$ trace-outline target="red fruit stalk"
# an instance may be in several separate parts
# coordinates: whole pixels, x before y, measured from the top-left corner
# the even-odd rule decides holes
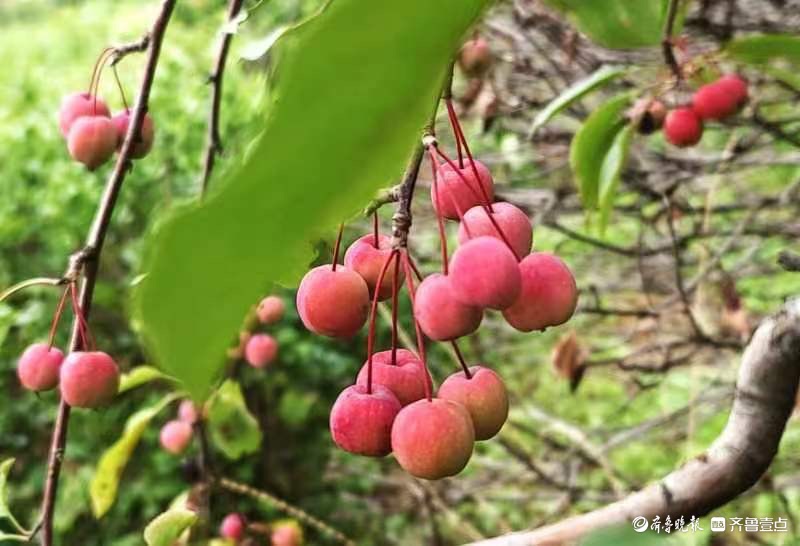
[[[368,394],[372,394],[372,381],[373,355],[376,317],[377,311],[377,306],[379,299],[379,293],[377,289],[373,297],[369,320],[367,344],[368,360],[368,370],[366,390]],[[393,259],[399,259],[399,254],[397,250],[393,250],[385,260],[377,279],[377,286],[381,285],[384,277],[389,266]]]

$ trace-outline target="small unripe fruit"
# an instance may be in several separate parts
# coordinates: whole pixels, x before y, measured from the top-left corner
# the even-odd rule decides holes
[[[154,122],[149,114],[145,114],[142,123],[139,134],[134,139],[130,153],[130,157],[134,159],[139,159],[144,157],[151,151],[154,141]],[[112,119],[117,135],[117,149],[121,149],[123,143],[126,136],[131,119],[131,113],[129,109],[116,114]]]
[[[60,368],[64,359],[63,352],[57,348],[51,347],[46,343],[35,343],[26,348],[19,360],[17,366],[17,375],[24,388],[34,391],[46,391],[54,388],[58,385]]]
[[[457,474],[465,467],[471,456],[475,439],[473,425],[468,411],[460,403],[438,398],[431,400],[423,399],[403,408],[396,417],[392,431],[392,448],[400,466],[415,477],[431,480],[439,479]]]
[[[252,366],[257,368],[261,368],[273,362],[277,356],[278,350],[278,343],[273,337],[267,334],[256,334],[251,336],[247,342],[244,353],[246,361]]]
[[[340,448],[351,453],[374,457],[383,457],[391,452],[391,437],[392,425],[402,406],[396,397],[388,388],[373,382],[371,393],[367,392],[366,386],[354,385],[346,388],[338,397],[331,410],[329,425],[333,440]]]
[[[491,214],[483,206],[477,206],[466,211],[458,231],[458,239],[461,245],[471,239],[483,236],[489,236],[502,240],[501,234],[490,219],[490,215],[505,236],[514,252],[520,260],[530,252],[532,244],[533,228],[530,220],[527,214],[517,207],[507,202],[496,202],[491,205],[492,210]]]
[[[473,366],[469,368],[472,377],[468,378],[462,370],[445,379],[438,391],[438,397],[460,403],[466,408],[470,415],[474,426],[476,440],[486,440],[491,438],[499,432],[507,419],[509,406],[506,388],[501,378],[493,370],[479,366]]]
[[[59,127],[63,136],[66,138],[74,122],[79,118],[87,116],[91,117],[96,116],[109,117],[110,113],[106,104],[103,100],[88,93],[74,93],[66,96],[63,100],[59,110]]]
[[[665,118],[664,127],[664,133],[667,140],[674,145],[680,147],[688,147],[696,144],[701,140],[703,129],[703,125],[701,120],[692,108],[685,107],[681,107],[669,112]]]
[[[60,389],[62,397],[66,403],[73,407],[90,408],[96,408],[108,405],[117,393],[119,385],[119,370],[116,364],[108,354],[99,351],[89,352],[78,351],[68,354],[60,370]]]
[[[431,198],[435,210],[446,218],[453,219],[459,219],[459,210],[463,213],[477,205],[487,203],[484,194],[490,203],[493,199],[494,195],[493,179],[487,167],[476,159],[474,172],[469,161],[465,161],[463,168],[454,168],[448,163],[441,165],[437,170],[437,182],[436,191],[432,184],[431,191]],[[476,180],[475,170],[478,174],[478,180]]]
[[[345,338],[351,337],[359,331],[366,321],[370,304],[368,287],[362,277],[345,266],[338,266],[334,272],[330,264],[316,267],[308,272],[302,280],[297,293],[297,310],[304,325],[312,332],[332,337]]]
[[[271,540],[271,546],[301,546],[303,541],[303,535],[302,530],[298,524],[293,521],[284,521],[273,524],[270,538]]]
[[[414,308],[414,315],[425,335],[431,339],[439,341],[453,340],[472,333],[478,329],[483,317],[483,312],[481,308],[464,304],[456,298],[449,277],[436,273],[425,278],[420,284],[416,291]]]
[[[386,235],[379,235],[377,248],[374,244],[374,234],[367,234],[358,239],[347,249],[344,259],[345,265],[363,277],[369,289],[371,298],[374,293],[378,278],[385,262],[392,252],[392,238]],[[393,262],[387,268],[379,290],[379,300],[391,298],[395,268]],[[404,277],[402,268],[399,268],[398,287],[403,281]]]
[[[664,103],[660,100],[649,98],[644,98],[637,101],[628,113],[629,118],[637,121],[636,129],[641,134],[649,135],[662,128],[665,119],[667,114],[667,109]]]
[[[192,426],[197,420],[198,416],[198,412],[196,407],[193,401],[189,400],[183,400],[180,404],[178,408],[178,419]]]
[[[231,513],[226,516],[221,523],[219,532],[221,537],[237,542],[243,538],[246,525],[244,517],[236,513]]]
[[[562,324],[569,320],[573,314],[577,305],[578,293],[574,277],[565,263],[554,255],[542,252],[534,252],[520,262],[520,269],[522,276],[522,289],[518,299],[512,306],[503,311],[503,315],[509,324],[518,330],[528,332]]]
[[[282,317],[284,313],[285,307],[283,300],[277,296],[266,296],[259,304],[257,310],[257,315],[260,322],[268,325],[278,322]]]
[[[465,74],[471,77],[478,77],[483,75],[491,65],[492,61],[492,54],[488,44],[484,38],[478,36],[465,42],[460,51],[458,57],[458,62],[460,67]]]
[[[711,83],[701,86],[695,93],[692,100],[692,109],[702,120],[721,120],[735,113],[747,99],[747,83],[736,75],[727,75]]]
[[[402,406],[423,398],[425,394],[426,371],[420,359],[413,352],[403,349],[397,349],[395,363],[392,363],[391,350],[378,352],[373,354],[373,370],[372,385],[379,384],[389,389],[397,398]],[[356,384],[363,387],[367,387],[369,361],[367,360],[359,371]]]
[[[71,157],[83,164],[91,171],[103,164],[113,155],[117,145],[117,135],[115,127],[111,120],[106,117],[94,116],[92,117],[82,117],[74,121],[68,135],[68,149]]]
[[[168,452],[176,455],[182,453],[190,443],[192,436],[192,426],[187,422],[180,420],[173,420],[168,422],[162,427],[159,437],[161,446]]]
[[[464,304],[482,308],[504,309],[512,305],[519,295],[521,287],[521,279],[519,265],[516,258],[506,244],[494,237],[482,236],[471,240],[462,245],[454,252],[450,266],[450,280],[455,297]]]

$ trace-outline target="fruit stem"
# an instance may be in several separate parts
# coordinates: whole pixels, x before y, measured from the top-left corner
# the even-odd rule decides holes
[[[102,51],[96,60],[93,68],[91,76],[90,83],[88,87],[88,93],[91,95],[95,86],[95,82],[100,65],[105,62],[106,57],[110,55],[114,48],[112,47],[105,47]]]
[[[340,223],[337,237],[334,248],[333,254],[332,271],[336,272],[336,269],[339,257],[341,242],[343,234],[344,223]]]
[[[435,211],[439,233],[442,261],[442,270],[444,275],[448,275],[448,264],[447,241],[443,218],[440,211],[442,202],[439,190],[436,159],[433,153],[429,148],[429,153],[431,161],[432,179],[433,190],[436,197],[436,201],[439,205],[438,210]],[[457,204],[453,198],[453,203],[457,208],[460,218],[461,216],[460,211]],[[447,193],[452,199],[452,191]]]
[[[478,171],[464,134],[457,117],[451,98],[447,98],[445,102],[452,125],[453,129],[456,134],[456,140],[460,138],[469,162],[472,171],[474,175],[480,191],[487,207],[492,211],[492,207],[491,202],[485,189],[481,183]]]
[[[95,74],[93,74],[93,89],[90,87],[90,96],[92,97],[93,105],[93,115],[97,116],[97,99],[102,72],[105,66],[112,56],[114,49],[112,48],[106,48],[100,58],[99,58],[95,68]]]
[[[81,340],[84,349],[94,350],[96,346],[93,338],[90,332],[88,324],[85,318],[78,299],[76,283],[70,283],[70,290],[73,312],[78,322],[78,327]]]
[[[681,81],[683,77],[681,69],[674,52],[673,45],[673,39],[674,27],[677,16],[679,0],[669,0],[668,9],[662,37],[662,51],[665,61],[679,82]]]
[[[20,282],[0,292],[0,303],[16,293],[27,288],[34,286],[39,286],[43,285],[50,286],[59,286],[65,283],[64,279],[55,278],[37,277]]]
[[[460,365],[467,379],[471,379],[472,375],[467,364],[455,340],[452,340],[451,343]]]
[[[412,314],[416,335],[419,356],[423,365],[423,370],[425,374],[425,396],[428,401],[432,401],[432,382],[428,368],[423,335],[418,321],[414,311],[415,307],[415,295],[413,279],[411,273],[411,261],[407,251],[403,252],[403,262],[405,273],[409,297],[412,309]]]
[[[392,312],[391,316],[392,326],[391,355],[391,361],[392,365],[397,365],[397,359],[396,359],[398,344],[398,303],[400,264],[399,255],[394,264],[394,267],[392,283],[392,299],[391,297]]]
[[[60,298],[52,319],[51,325],[48,337],[48,350],[53,347],[58,324],[62,316],[68,294],[70,293],[70,287],[68,286],[64,288],[64,289]]]
[[[373,244],[374,248],[379,249],[379,218],[376,209],[373,213]]]
[[[372,375],[375,329],[377,310],[377,306],[379,301],[380,289],[389,266],[393,259],[399,258],[398,250],[392,250],[388,257],[385,259],[377,279],[376,286],[373,297],[370,311],[367,343],[368,361],[367,390],[368,394],[372,394]]]
[[[120,94],[124,109],[125,113],[129,113],[129,107],[120,78],[118,72],[116,64],[112,64],[112,71]]]

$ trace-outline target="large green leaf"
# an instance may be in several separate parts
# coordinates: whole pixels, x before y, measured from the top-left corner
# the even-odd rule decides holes
[[[7,519],[18,532],[25,534],[27,532],[18,522],[11,512],[8,500],[7,488],[8,476],[16,459],[10,458],[0,462],[0,519]]]
[[[196,513],[187,509],[170,509],[153,519],[146,527],[144,531],[144,537],[145,541],[148,546],[172,546],[179,537],[188,529],[198,521],[198,517]]]
[[[533,135],[537,130],[548,122],[556,115],[563,110],[592,91],[625,73],[626,69],[622,67],[602,66],[588,77],[576,82],[554,99],[543,109],[537,114],[531,127],[530,134]]]
[[[800,65],[800,36],[784,34],[759,34],[735,38],[727,44],[726,50],[731,57],[742,62],[757,64],[762,64],[779,59]]]
[[[336,0],[312,20],[285,32],[273,47],[275,74],[264,116],[262,132],[243,161],[222,181],[214,181],[218,190],[201,204],[188,205],[159,226],[147,241],[146,276],[137,288],[135,307],[138,325],[158,365],[183,383],[196,399],[206,398],[225,361],[225,350],[247,310],[273,281],[309,262],[308,242],[361,208],[378,188],[396,181],[435,103],[449,63],[461,40],[489,0],[408,0],[401,2],[376,2],[365,0]]]
[[[234,460],[244,455],[258,451],[262,437],[258,422],[250,413],[247,407],[239,384],[229,379],[220,388],[210,400],[208,412],[208,422],[211,439],[217,448],[228,458]]]
[[[122,436],[109,448],[102,454],[90,483],[90,494],[92,510],[96,518],[100,518],[107,513],[115,501],[121,476],[150,421],[170,403],[176,399],[177,395],[173,394],[164,398],[155,406],[139,410],[128,418]]]
[[[565,13],[577,28],[598,44],[606,47],[623,49],[657,45],[661,42],[668,0],[546,0],[547,4]],[[675,33],[680,29],[681,16],[675,24]],[[684,1],[684,8],[690,2]]]
[[[573,138],[570,149],[570,164],[578,186],[583,204],[586,209],[594,209],[598,204],[598,198],[602,168],[606,157],[614,142],[615,137],[625,125],[623,113],[630,100],[628,93],[616,97],[603,104],[589,116]]]
[[[604,233],[612,211],[621,175],[631,144],[634,131],[632,125],[628,125],[618,132],[602,164],[599,181],[599,205],[600,215],[599,226],[600,232]]]
[[[135,367],[120,377],[120,384],[118,392],[121,393],[128,391],[153,381],[162,379],[167,380],[173,380],[171,378],[153,366],[141,365]]]

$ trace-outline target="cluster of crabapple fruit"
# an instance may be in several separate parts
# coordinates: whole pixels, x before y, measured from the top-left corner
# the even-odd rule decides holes
[[[176,418],[167,422],[162,428],[159,435],[159,440],[163,449],[171,454],[178,455],[184,452],[190,443],[193,435],[193,426],[198,418],[198,410],[194,403],[190,400],[186,399],[179,404]]]
[[[269,541],[268,546],[301,546],[303,539],[302,529],[294,520],[284,520],[269,524],[268,529]],[[238,513],[230,513],[223,520],[220,525],[219,532],[220,537],[235,544],[243,543],[245,539],[248,529],[248,523],[245,517]]]
[[[494,202],[494,182],[487,167],[472,157],[451,102],[445,100],[458,149],[456,162],[441,151],[432,135],[424,140],[431,161],[432,177],[431,197],[439,228],[443,271],[422,278],[397,232],[394,238],[379,234],[376,215],[373,233],[360,237],[346,251],[343,265],[337,264],[342,231],[335,245],[333,263],[312,268],[303,278],[297,293],[297,309],[306,328],[320,335],[350,338],[369,320],[366,361],[354,382],[339,395],[330,413],[330,428],[334,442],[347,452],[379,458],[393,452],[401,467],[416,478],[437,479],[458,474],[470,460],[475,440],[488,440],[498,433],[508,417],[508,396],[500,375],[484,365],[467,366],[454,340],[477,331],[486,310],[500,310],[508,324],[524,333],[566,323],[576,308],[578,292],[572,272],[556,255],[532,251],[532,225],[526,213],[508,202]],[[434,341],[450,342],[463,369],[445,379],[434,398],[433,381],[427,369],[423,335]],[[397,347],[397,297],[402,282],[407,285],[417,337],[417,353]],[[392,298],[392,349],[373,352],[376,309],[379,301]],[[458,235],[459,247],[448,260],[445,219],[460,220]],[[422,280],[415,290],[414,275]]]
[[[250,328],[240,332],[238,347],[231,350],[229,356],[234,359],[243,358],[251,366],[255,368],[265,368],[274,362],[278,355],[279,346],[277,340],[270,334],[263,332],[252,332]],[[285,309],[284,301],[278,296],[270,294],[261,300],[255,310],[255,318],[260,325],[267,326],[277,323],[283,316]]]
[[[94,349],[94,341],[90,333],[77,298],[77,293],[74,283],[70,283],[65,289],[54,315],[48,341],[35,343],[27,347],[17,361],[17,374],[21,385],[26,389],[36,392],[48,391],[58,387],[62,398],[69,406],[93,409],[107,405],[118,392],[120,375],[118,366],[109,354]],[[65,357],[64,352],[54,346],[55,335],[67,297],[71,295],[73,313],[77,318],[79,342],[83,350],[72,351]]]
[[[72,93],[63,98],[58,114],[59,127],[62,135],[66,140],[69,153],[72,158],[86,166],[88,170],[92,171],[107,162],[115,152],[121,149],[131,121],[131,111],[128,106],[118,78],[117,80],[124,108],[112,117],[106,102],[98,96],[100,76],[105,65],[113,56],[114,48],[107,48],[101,55],[94,69],[88,91]],[[145,113],[139,133],[134,139],[130,153],[132,159],[144,158],[152,150],[155,134],[154,124],[150,115]]]
[[[664,104],[657,100],[648,101],[645,114],[639,126],[641,132],[651,132],[663,125],[664,136],[668,142],[679,147],[689,147],[698,143],[701,139],[704,127],[704,122],[713,120],[720,121],[736,113],[748,100],[748,82],[737,74],[727,74],[708,84],[703,85],[693,94],[691,102],[668,111]]]

